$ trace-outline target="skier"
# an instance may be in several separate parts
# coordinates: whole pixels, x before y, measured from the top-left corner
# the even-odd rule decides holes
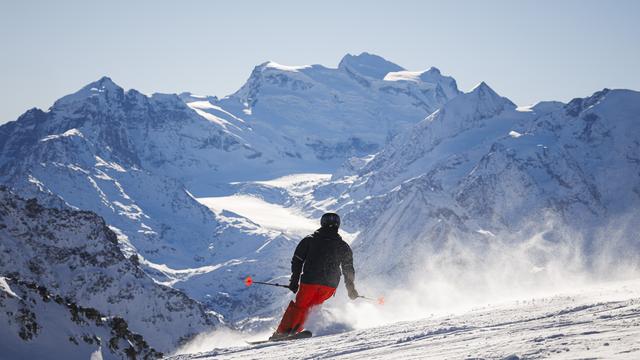
[[[283,339],[301,332],[308,315],[310,308],[321,304],[335,294],[342,272],[344,276],[349,298],[354,300],[360,296],[354,286],[355,271],[353,265],[352,251],[348,244],[344,242],[338,233],[340,218],[336,213],[325,213],[321,218],[321,227],[317,231],[301,240],[295,250],[291,263],[292,274],[290,278],[289,288],[296,296],[295,301],[290,302],[277,329],[269,340],[276,340]]]

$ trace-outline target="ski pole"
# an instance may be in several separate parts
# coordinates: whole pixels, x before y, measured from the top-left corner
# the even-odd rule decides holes
[[[290,288],[286,285],[274,283],[261,282],[257,281],[253,281],[254,284],[258,284],[274,286],[279,287]]]
[[[273,286],[287,288],[288,290],[289,286],[281,284],[264,282],[259,281],[255,281],[250,277],[252,276],[247,276],[244,281],[244,283],[247,287],[252,285],[253,284],[257,284]]]

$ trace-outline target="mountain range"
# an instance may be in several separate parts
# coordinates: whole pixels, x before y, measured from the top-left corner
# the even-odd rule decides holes
[[[287,66],[268,61],[255,67],[246,83],[234,94],[221,98],[188,93],[144,95],[135,90],[124,90],[106,76],[55,102],[47,111],[32,108],[15,121],[0,126],[0,179],[3,201],[16,205],[2,208],[0,276],[45,286],[49,291],[101,312],[120,316],[157,351],[169,351],[194,333],[225,324],[253,330],[270,326],[286,300],[277,289],[246,288],[242,281],[249,274],[270,281],[287,281],[291,253],[301,234],[287,229],[276,229],[228,208],[213,212],[204,199],[250,197],[314,220],[324,211],[339,211],[356,256],[358,277],[363,283],[405,286],[413,273],[436,273],[442,269],[483,274],[488,258],[507,259],[504,255],[523,254],[527,260],[518,271],[555,272],[558,259],[579,269],[604,270],[613,262],[633,264],[639,245],[637,236],[640,195],[640,93],[630,90],[603,90],[568,103],[542,102],[530,107],[518,107],[483,82],[467,93],[460,92],[454,79],[433,68],[411,72],[374,54],[346,55],[336,69],[323,66]],[[269,180],[302,173],[331,174],[321,180],[284,186]],[[178,324],[170,332],[162,322]],[[99,258],[107,254],[111,260],[105,265]],[[172,305],[183,302],[174,315]],[[486,279],[470,278],[481,285]]]

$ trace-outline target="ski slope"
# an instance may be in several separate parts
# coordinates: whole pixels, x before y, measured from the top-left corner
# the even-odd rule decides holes
[[[354,359],[534,359],[552,358],[561,359],[640,359],[640,279],[596,286],[559,295],[480,307],[461,314],[433,317],[417,321],[406,322],[289,342],[252,346],[246,345],[227,347],[220,346],[205,352],[172,356],[171,360],[208,359],[321,359],[327,358]],[[234,339],[227,335],[230,344],[238,344],[241,334]],[[247,336],[244,340],[253,340],[257,336]]]

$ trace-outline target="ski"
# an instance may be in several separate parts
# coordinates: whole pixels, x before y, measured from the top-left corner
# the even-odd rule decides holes
[[[307,330],[305,330],[301,332],[290,336],[278,339],[273,340],[267,339],[268,340],[252,341],[246,341],[248,344],[253,345],[269,343],[274,342],[290,341],[291,340],[303,339],[312,337],[312,332]]]

